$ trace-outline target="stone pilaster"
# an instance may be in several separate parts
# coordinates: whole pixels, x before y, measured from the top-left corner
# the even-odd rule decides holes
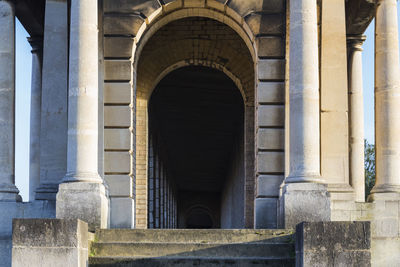
[[[359,202],[365,202],[365,181],[364,158],[364,117],[363,94],[362,67],[362,45],[365,40],[365,36],[347,36],[348,52],[348,82],[349,104],[349,139],[350,181],[355,193],[355,200]]]
[[[87,222],[92,230],[97,227],[106,228],[109,223],[109,202],[107,189],[104,185],[102,177],[98,173],[99,160],[98,145],[99,131],[98,79],[98,0],[81,1],[77,0],[72,0],[71,5],[69,76],[68,112],[68,137],[67,172],[57,194],[56,214],[57,218],[81,219]]]
[[[30,147],[29,184],[29,198],[31,202],[35,199],[35,192],[40,183],[40,138],[41,116],[42,79],[43,39],[41,35],[28,38],[28,40],[32,48],[32,66],[31,89],[31,97],[30,120]]]
[[[68,46],[68,4],[66,0],[46,0],[43,51],[43,57],[41,103],[40,134],[40,184],[36,190],[36,194],[35,198],[38,200],[55,200],[59,184],[64,176],[66,171],[67,152],[67,108]]]
[[[397,7],[397,0],[378,0],[375,21],[375,121],[376,163],[376,184],[372,191],[372,200],[382,193],[396,193],[398,199],[400,191],[400,140],[399,136],[400,126],[400,76],[398,34]]]
[[[286,179],[279,202],[280,227],[293,227],[298,223],[305,220],[312,221],[328,220],[330,216],[330,204],[329,195],[320,175],[320,156],[319,89],[317,11],[316,0],[295,0],[290,2],[290,44],[289,73],[290,77],[289,92],[289,106],[290,158],[289,175]]]
[[[2,0],[0,3],[0,130],[0,201],[16,201],[19,197],[19,191],[15,185],[15,171],[14,167],[15,159],[15,14],[13,1],[8,1]]]

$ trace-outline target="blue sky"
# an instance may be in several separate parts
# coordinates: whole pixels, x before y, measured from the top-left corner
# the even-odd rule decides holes
[[[17,19],[16,24],[16,170],[16,184],[24,201],[28,201],[29,191],[28,179],[29,175],[29,124],[30,120],[29,116],[30,104],[31,61],[31,48],[27,40],[28,34]],[[374,143],[374,37],[374,23],[371,23],[365,34],[367,38],[364,44],[363,61],[364,104],[365,137],[370,143]],[[398,8],[400,5],[398,2]]]

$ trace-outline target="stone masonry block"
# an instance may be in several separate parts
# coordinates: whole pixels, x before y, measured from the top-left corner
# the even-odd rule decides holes
[[[130,104],[131,92],[131,88],[132,90],[130,83],[110,83],[108,82],[104,84],[104,103],[107,104]]]
[[[104,125],[106,126],[129,127],[131,123],[131,115],[129,106],[105,106],[104,109]]]
[[[371,239],[370,222],[304,222],[296,225],[296,266],[360,266],[371,266]]]
[[[105,72],[104,79],[112,81],[112,80],[123,81],[130,81],[131,77],[131,61],[129,60],[105,60]]]
[[[110,222],[111,228],[128,228],[133,229],[135,226],[135,209],[134,200],[131,198],[118,198],[112,197],[110,200],[110,207],[111,205],[110,214]]]
[[[283,80],[285,77],[285,60],[281,59],[262,59],[258,61],[258,79],[261,80]]]
[[[129,58],[132,56],[132,52],[133,38],[131,37],[105,37],[104,40],[104,57],[120,57]]]
[[[104,129],[104,145],[106,150],[129,150],[130,148],[130,134],[131,134],[128,128],[122,129],[117,128],[119,129]]]
[[[114,152],[106,151],[104,157],[104,171],[107,173],[124,173],[128,174],[130,171],[130,157],[129,152]]]
[[[103,3],[103,8],[105,13],[113,12],[126,13],[141,13],[145,15],[146,16],[150,16],[154,11],[160,7],[158,1],[150,0],[134,0],[130,1],[122,0],[104,0]]]
[[[258,103],[284,103],[285,101],[285,87],[283,82],[259,82],[257,88],[257,97]]]
[[[282,188],[282,194],[279,199],[279,213],[281,225],[278,227],[293,228],[299,223],[305,221],[331,221],[330,197],[325,184],[307,183],[287,183]]]
[[[262,129],[258,129],[258,133],[257,138],[258,149],[284,150],[284,129],[266,128],[260,128]]]
[[[132,191],[133,191],[132,178],[128,175],[105,175],[104,177],[109,189],[109,195],[112,197],[131,197],[133,196]]]
[[[285,110],[283,105],[260,105],[258,108],[258,127],[267,126],[282,127],[284,126],[285,116]]]
[[[260,173],[283,173],[284,171],[284,152],[259,152],[257,156],[258,157],[257,162],[257,172]]]
[[[284,175],[261,175],[257,177],[257,197],[278,197],[279,195],[279,189],[284,179]]]
[[[36,266],[51,267],[49,266],[82,267],[87,266],[88,256],[88,242],[89,236],[87,223],[79,220],[55,219],[14,219],[13,224],[13,238],[12,261],[12,266],[19,267],[32,267]]]
[[[258,229],[272,229],[277,228],[277,198],[257,198],[255,201],[255,228]]]
[[[285,50],[284,39],[280,37],[272,36],[266,36],[264,37],[258,37],[257,40],[257,45],[258,57],[283,57],[285,54]]]
[[[137,36],[136,35],[144,21],[139,15],[135,16],[104,16],[103,23],[103,28],[104,34],[108,34],[133,36]]]
[[[235,10],[238,13],[243,17],[244,17],[252,12],[278,13],[283,12],[284,10],[284,0],[270,0],[266,1],[254,0],[232,0],[228,2],[228,6]]]
[[[245,19],[254,35],[259,35],[263,34],[265,35],[272,34],[276,35],[279,34],[283,34],[285,30],[285,25],[284,16],[281,15],[283,14],[268,14],[256,13],[252,13],[245,18]]]

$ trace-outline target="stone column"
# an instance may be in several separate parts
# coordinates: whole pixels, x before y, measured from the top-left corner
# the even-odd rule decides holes
[[[289,146],[290,160],[289,175],[285,180],[285,185],[282,189],[279,206],[281,227],[293,227],[301,221],[313,221],[328,220],[330,216],[330,209],[328,193],[320,175],[320,159],[319,86],[318,41],[317,20],[317,8],[315,0],[293,0],[290,4],[289,77],[289,127],[290,137]]]
[[[365,182],[364,159],[364,118],[363,95],[362,66],[362,45],[365,40],[365,36],[347,36],[348,50],[348,76],[349,104],[349,134],[350,170],[350,182],[354,190],[356,202],[365,202]]]
[[[13,1],[8,1],[2,0],[0,3],[0,201],[17,201],[19,191],[15,185],[15,171],[14,167],[15,159],[15,72],[15,17]]]
[[[40,184],[36,190],[36,194],[35,198],[38,200],[55,200],[58,186],[66,172],[67,151],[67,110],[68,58],[68,4],[66,0],[46,0],[43,51],[42,85],[41,92],[40,145]]]
[[[31,89],[31,97],[30,120],[30,147],[29,184],[29,200],[31,201],[35,200],[35,192],[40,182],[40,138],[41,116],[42,78],[42,72],[43,38],[42,36],[29,37],[28,40],[32,48],[32,66]]]
[[[68,139],[67,162],[67,172],[57,194],[56,211],[57,218],[81,219],[88,222],[90,230],[99,227],[104,228],[108,227],[108,210],[109,204],[108,193],[98,172],[99,160],[98,145],[99,131],[98,81],[98,0],[81,1],[77,0],[72,0],[71,5],[70,40],[69,79],[68,112]]]
[[[372,191],[374,194],[373,199],[379,193],[400,193],[400,140],[399,136],[400,128],[400,80],[399,57],[398,30],[397,11],[397,0],[378,0],[375,21],[375,121],[376,163],[376,183]]]

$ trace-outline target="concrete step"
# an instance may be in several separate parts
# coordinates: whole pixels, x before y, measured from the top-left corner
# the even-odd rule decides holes
[[[175,243],[216,243],[220,244],[239,243],[253,242],[266,243],[293,243],[293,230],[268,230],[238,229],[229,230],[221,229],[209,229],[205,230],[199,229],[194,230],[190,229],[108,229],[103,229],[96,231],[96,241],[102,243],[111,243],[115,242],[120,243],[126,242],[151,243],[158,243],[162,242]]]
[[[226,258],[208,257],[171,257],[149,258],[145,258],[101,257],[91,257],[89,261],[89,267],[134,267],[138,266],[143,267],[175,266],[178,267],[205,266],[209,267],[218,266],[243,267],[252,266],[288,267],[295,267],[295,259],[274,259],[250,257],[244,258],[232,258],[224,257]]]
[[[110,257],[162,257],[166,256],[183,257],[261,257],[273,259],[276,258],[289,258],[294,256],[294,245],[289,243],[274,244],[266,243],[259,243],[255,242],[245,243],[220,244],[214,243],[210,244],[204,243],[171,243],[164,242],[160,243],[94,243],[91,247],[91,254],[95,256]]]

